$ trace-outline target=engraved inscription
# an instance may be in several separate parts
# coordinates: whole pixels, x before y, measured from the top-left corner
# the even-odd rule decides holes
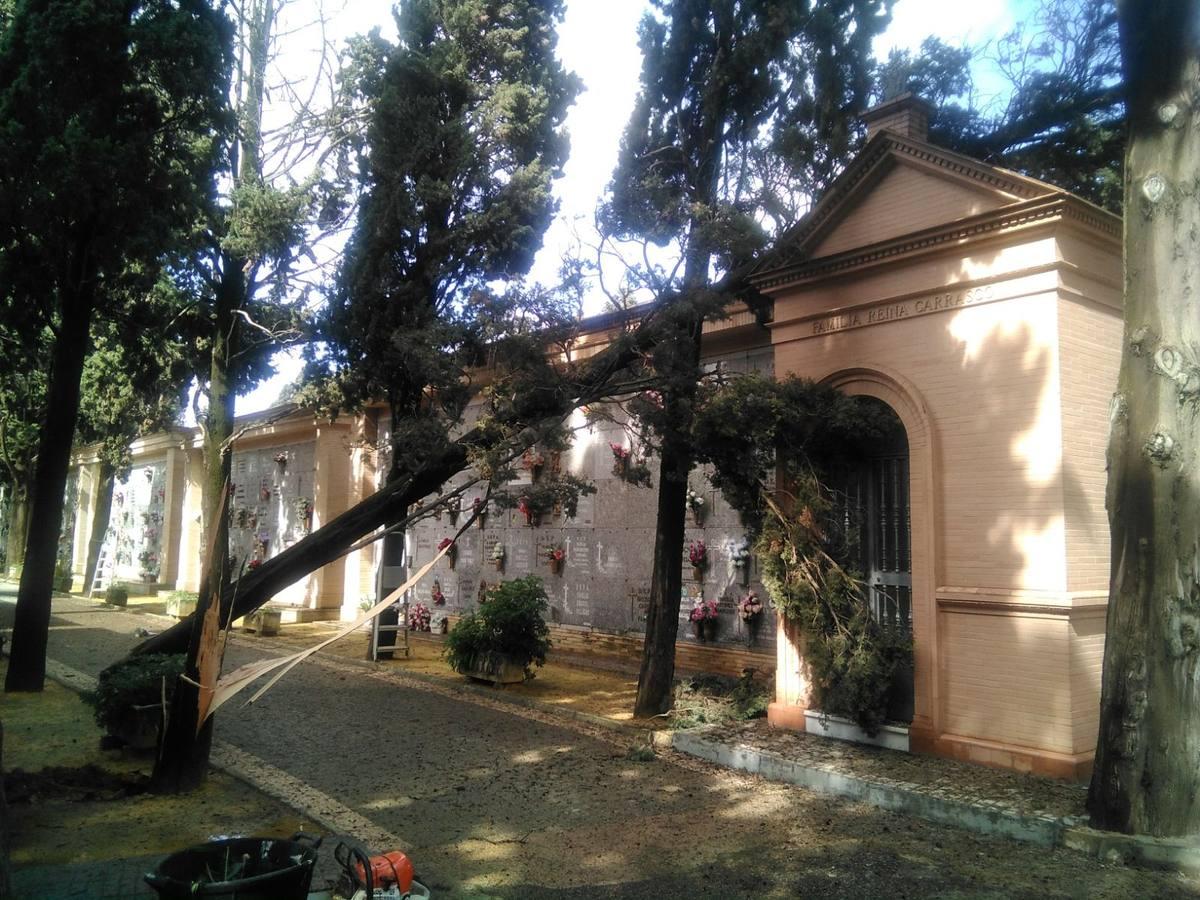
[[[960,308],[995,299],[995,289],[992,284],[964,290],[945,292],[905,301],[876,306],[867,310],[833,315],[812,322],[812,335],[820,335],[845,330],[862,326],[894,321],[916,315],[922,315]]]

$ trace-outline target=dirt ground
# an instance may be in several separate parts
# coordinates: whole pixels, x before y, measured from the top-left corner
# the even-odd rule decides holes
[[[143,793],[128,797],[120,788],[121,783],[136,785],[150,774],[154,762],[148,755],[99,749],[100,730],[94,723],[91,710],[74,692],[49,681],[41,694],[5,694],[0,714],[4,723],[4,764],[9,786],[9,824],[14,869],[27,865],[66,864],[170,853],[217,836],[258,832],[270,835],[306,830],[306,823],[292,810],[220,773],[213,773],[203,789],[183,797],[161,797]],[[51,779],[13,776],[16,769],[33,774],[49,768],[61,769]],[[68,773],[86,766],[98,767],[80,778]]]

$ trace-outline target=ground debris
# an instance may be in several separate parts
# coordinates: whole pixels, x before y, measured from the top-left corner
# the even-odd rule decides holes
[[[28,772],[19,768],[4,774],[6,796],[10,804],[28,804],[50,799],[64,799],[70,801],[112,801],[140,795],[149,791],[149,776],[142,773],[116,773],[91,764],[80,767],[47,767],[37,772]]]

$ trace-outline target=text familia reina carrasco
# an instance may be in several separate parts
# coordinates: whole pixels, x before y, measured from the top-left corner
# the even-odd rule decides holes
[[[916,315],[922,315],[959,308],[994,299],[994,290],[992,284],[961,291],[946,292],[906,301],[878,306],[867,310],[836,315],[817,320],[812,323],[812,334],[818,335],[856,327],[892,321]]]

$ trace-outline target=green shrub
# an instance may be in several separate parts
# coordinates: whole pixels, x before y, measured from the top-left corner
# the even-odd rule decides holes
[[[180,590],[176,590],[168,593],[168,600],[183,603],[194,603],[198,602],[198,593],[194,592]]]
[[[110,733],[116,733],[135,707],[161,704],[163,689],[163,679],[166,678],[166,695],[169,702],[174,690],[177,678],[184,670],[186,658],[184,654],[142,654],[120,661],[104,670],[99,675],[96,690],[84,694],[82,698],[93,707],[96,723]]]
[[[502,654],[512,658],[524,667],[527,677],[532,677],[531,664],[543,665],[551,644],[545,619],[548,603],[542,580],[534,575],[504,582],[487,593],[478,610],[463,617],[447,637],[444,653],[449,665],[460,674],[474,668],[477,660],[492,654]]]
[[[123,584],[113,584],[108,587],[105,593],[105,602],[117,606],[126,606],[128,601],[128,588]]]

